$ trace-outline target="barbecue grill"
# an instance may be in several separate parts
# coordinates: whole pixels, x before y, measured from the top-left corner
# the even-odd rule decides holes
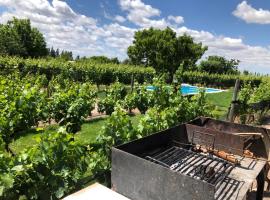
[[[242,135],[237,128],[230,128],[230,133],[227,126],[236,124],[222,122],[206,118],[199,118],[189,123],[180,125],[128,143],[112,148],[112,188],[119,193],[124,195],[133,200],[187,200],[196,199],[201,200],[228,199],[246,199],[253,182],[257,179],[257,199],[262,199],[264,183],[264,168],[268,154],[265,150],[250,151],[258,148],[263,142],[260,134],[263,130],[256,128],[252,130],[254,134]],[[250,130],[246,127],[245,131]]]

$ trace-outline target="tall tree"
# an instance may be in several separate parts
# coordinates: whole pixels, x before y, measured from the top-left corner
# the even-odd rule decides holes
[[[24,55],[26,51],[26,50],[20,42],[20,39],[18,33],[13,29],[5,25],[0,25],[0,55]]]
[[[31,28],[31,24],[29,19],[21,19],[13,18],[13,20],[8,21],[7,24],[2,24],[0,27],[0,53],[2,54],[13,55],[17,55],[25,57],[38,57],[45,56],[48,54],[48,50],[46,47],[46,42],[42,34],[35,28]]]
[[[68,61],[72,61],[73,59],[73,55],[72,51],[67,51],[63,50],[60,55],[60,58],[65,60]]]
[[[240,61],[235,59],[227,60],[226,58],[219,56],[210,56],[206,59],[208,60],[201,61],[200,65],[199,66],[200,71],[202,71],[210,73],[214,73],[223,74],[223,73],[228,74],[239,74],[238,67]]]
[[[190,68],[196,65],[195,64],[201,57],[208,48],[201,45],[203,44],[194,42],[193,38],[187,35],[177,36],[175,32],[171,29],[167,28],[163,30],[151,28],[135,32],[133,44],[128,47],[128,54],[129,58],[133,64],[142,64],[146,66],[151,66],[155,68],[158,73],[169,73],[171,82],[173,75],[180,65],[180,64],[184,63],[185,68]]]
[[[54,59],[56,56],[56,52],[52,46],[50,50],[49,48],[49,56],[53,57]]]
[[[60,51],[58,47],[55,53],[56,57],[59,57],[60,55]]]

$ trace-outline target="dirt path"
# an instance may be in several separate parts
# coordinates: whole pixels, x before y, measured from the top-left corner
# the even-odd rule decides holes
[[[97,104],[96,104],[94,109],[91,112],[91,116],[89,116],[84,120],[89,121],[90,121],[94,119],[100,118],[104,118],[109,116],[104,113],[100,113],[98,112],[98,108]],[[42,121],[41,120],[38,124],[38,127],[43,128],[49,125],[53,125],[58,123],[56,122],[52,119],[50,123],[45,123]],[[140,112],[137,108],[132,110],[131,109],[131,114],[138,115],[136,114],[140,114]]]

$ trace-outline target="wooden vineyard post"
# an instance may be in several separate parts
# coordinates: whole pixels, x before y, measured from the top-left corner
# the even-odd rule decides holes
[[[131,79],[131,92],[133,92],[134,88],[134,74],[132,74]]]
[[[235,85],[233,95],[231,104],[228,116],[228,121],[232,122],[234,121],[234,117],[236,104],[237,99],[239,90],[240,88],[240,81],[238,78],[235,83]]]

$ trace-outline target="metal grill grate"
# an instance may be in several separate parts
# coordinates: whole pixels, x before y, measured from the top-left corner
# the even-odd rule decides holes
[[[212,155],[206,155],[189,150],[174,146],[163,150],[162,150],[151,155],[146,156],[145,158],[150,161],[161,165],[170,169],[189,176],[200,180],[205,181],[217,187],[228,175],[234,167],[234,165],[224,160],[219,158]]]

